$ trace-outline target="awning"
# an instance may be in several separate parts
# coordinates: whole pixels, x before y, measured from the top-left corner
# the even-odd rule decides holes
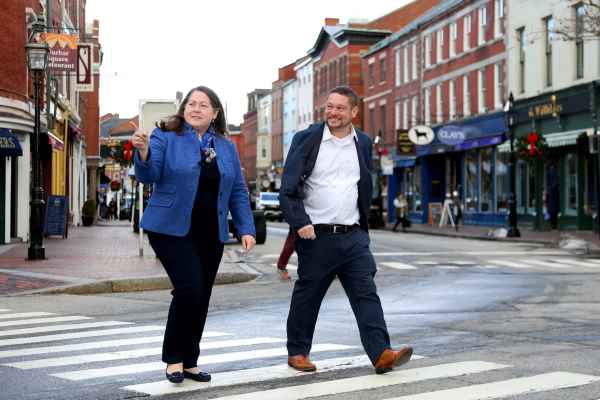
[[[23,155],[22,149],[19,141],[17,137],[8,129],[4,128],[0,128],[0,157],[14,157]]]
[[[455,145],[455,150],[459,151],[490,146],[496,145],[500,144],[505,141],[505,134],[500,134],[502,135],[491,136],[479,138],[478,139],[468,140],[462,143]]]
[[[394,163],[394,167],[397,168],[404,168],[411,167],[415,166],[416,158],[405,158],[403,159],[395,160]]]
[[[62,151],[64,150],[64,142],[59,138],[50,132],[47,132],[49,143],[50,144],[51,144],[53,148],[57,150]]]
[[[593,133],[593,128],[584,129],[561,132],[553,133],[544,135],[548,147],[556,147],[576,145],[578,137],[583,134],[589,134]],[[510,152],[510,141],[508,141],[498,147],[498,151],[503,153]],[[515,149],[516,147],[516,139],[515,141]]]

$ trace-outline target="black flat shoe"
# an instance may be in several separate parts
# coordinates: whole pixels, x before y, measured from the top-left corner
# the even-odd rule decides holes
[[[211,375],[208,373],[200,371],[198,374],[190,372],[184,370],[183,373],[184,377],[187,378],[191,379],[198,382],[209,382],[211,379]]]
[[[182,383],[184,379],[184,375],[181,371],[177,371],[172,373],[168,373],[166,370],[165,372],[167,380],[171,382],[172,383]]]

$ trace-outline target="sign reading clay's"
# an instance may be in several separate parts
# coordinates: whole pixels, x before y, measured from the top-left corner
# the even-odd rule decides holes
[[[416,126],[410,129],[408,133],[409,139],[414,143],[418,145],[425,145],[429,144],[433,141],[435,136],[433,131],[429,126],[419,125],[421,126]]]
[[[438,130],[437,135],[439,140],[443,143],[449,145],[455,145],[459,144],[463,142],[467,139],[467,131],[463,127],[455,125],[449,125],[443,127]]]

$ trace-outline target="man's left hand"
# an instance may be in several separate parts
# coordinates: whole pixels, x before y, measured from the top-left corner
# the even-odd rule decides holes
[[[254,246],[256,242],[254,237],[251,235],[243,235],[241,239],[242,246],[245,252],[248,253]]]

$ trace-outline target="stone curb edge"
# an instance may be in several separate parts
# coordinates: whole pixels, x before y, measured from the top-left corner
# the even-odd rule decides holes
[[[157,290],[164,290],[173,289],[167,276],[155,276],[153,277],[145,277],[125,278],[110,280],[102,280],[86,283],[70,284],[42,289],[10,294],[5,297],[12,297],[29,295],[64,294],[84,295],[89,294],[118,293]],[[215,285],[232,284],[248,282],[257,278],[260,274],[248,272],[225,272],[216,274]]]

